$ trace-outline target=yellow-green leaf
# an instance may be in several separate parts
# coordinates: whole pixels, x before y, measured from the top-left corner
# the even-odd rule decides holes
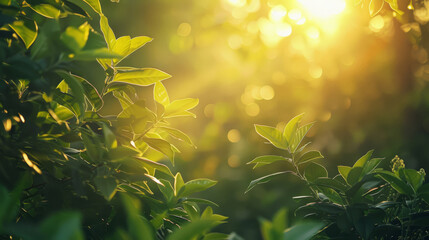
[[[194,114],[189,112],[188,110],[192,109],[198,105],[199,101],[198,99],[188,98],[185,99],[175,100],[165,107],[165,112],[164,117],[167,118],[183,116],[195,116]]]
[[[166,89],[162,83],[160,82],[156,82],[154,88],[154,99],[158,102],[164,106],[166,106],[171,103]]]
[[[101,16],[100,19],[100,28],[104,36],[104,37],[109,49],[112,49],[112,47],[115,43],[116,42],[116,38],[114,33],[110,27],[108,23],[108,19],[104,16]]]
[[[16,21],[13,23],[9,25],[22,40],[24,43],[27,49],[33,44],[36,39],[38,30],[37,22],[22,18],[22,20]]]
[[[288,144],[287,146],[287,141],[284,136],[280,131],[273,127],[255,124],[255,129],[258,134],[269,141],[272,144],[276,147],[282,149],[287,150]]]
[[[151,68],[129,68],[129,69],[118,72],[113,78],[112,83],[125,83],[140,86],[147,86],[153,84],[157,82],[171,77],[171,75],[157,69]]]
[[[369,12],[371,17],[375,16],[376,15],[380,12],[384,5],[384,0],[371,0],[369,6]]]
[[[85,45],[88,39],[89,32],[90,28],[90,26],[88,23],[84,23],[78,28],[71,26],[67,27],[65,32],[61,34],[60,38],[64,45],[66,45],[68,48],[74,52],[79,52]]]
[[[61,11],[50,4],[40,4],[36,5],[32,5],[29,7],[39,14],[45,17],[50,18],[56,19],[60,17]]]
[[[82,0],[85,2],[90,6],[91,6],[91,8],[99,14],[102,15],[102,11],[101,6],[99,0]]]

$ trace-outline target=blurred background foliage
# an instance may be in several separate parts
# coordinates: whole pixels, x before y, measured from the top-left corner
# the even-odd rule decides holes
[[[328,169],[333,170],[336,165],[349,165],[369,149],[377,149],[378,156],[390,159],[397,154],[402,157],[410,168],[429,168],[429,149],[426,145],[429,140],[429,87],[428,41],[429,1],[398,1],[398,12],[392,11],[388,4],[380,5],[383,1],[372,1],[368,10],[369,1],[317,0],[251,0],[175,1],[163,0],[123,1],[119,4],[104,2],[105,14],[110,17],[112,29],[120,35],[131,32],[135,36],[146,35],[156,39],[125,62],[131,66],[150,65],[167,71],[175,77],[165,83],[173,98],[194,97],[200,99],[196,121],[175,124],[191,135],[198,149],[184,148],[176,167],[187,178],[208,177],[218,180],[219,184],[203,196],[222,206],[216,211],[230,217],[229,223],[219,227],[225,232],[234,231],[246,239],[259,239],[258,216],[270,218],[278,208],[287,205],[293,208],[292,193],[299,194],[303,186],[292,177],[280,178],[245,195],[244,191],[250,180],[272,171],[272,168],[287,168],[281,164],[253,171],[245,163],[262,154],[276,154],[275,150],[267,145],[261,145],[258,136],[253,130],[253,123],[281,126],[293,116],[305,112],[304,121],[318,121],[309,134],[312,148],[320,150],[326,158]],[[102,110],[105,115],[116,111],[120,106],[108,101]],[[76,66],[79,71],[92,72],[95,78],[100,75],[95,72],[92,65]],[[99,79],[100,87],[105,79]],[[151,94],[149,88],[145,94]]]

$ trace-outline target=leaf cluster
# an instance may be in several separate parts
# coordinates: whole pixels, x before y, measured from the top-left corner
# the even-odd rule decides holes
[[[266,183],[276,176],[285,173],[289,173],[297,177],[305,183],[308,188],[310,195],[293,197],[301,205],[295,210],[295,215],[303,220],[285,231],[287,226],[285,222],[286,214],[284,210],[279,211],[272,221],[263,220],[261,226],[263,237],[270,240],[279,239],[426,239],[429,235],[428,223],[429,219],[429,202],[428,195],[429,183],[425,183],[425,171],[405,168],[404,161],[396,156],[391,162],[392,168],[388,170],[379,167],[384,158],[372,158],[373,150],[369,151],[355,162],[353,166],[338,166],[338,172],[334,177],[330,177],[324,165],[316,162],[324,157],[316,150],[303,151],[308,144],[299,147],[301,142],[311,125],[298,126],[302,116],[301,114],[289,121],[283,131],[271,127],[256,125],[255,127],[258,134],[269,141],[275,147],[286,150],[286,156],[277,156],[273,155],[258,157],[251,161],[250,164],[255,164],[255,168],[279,161],[285,161],[290,164],[291,170],[270,174],[252,181],[248,187],[248,191],[258,184]]]
[[[193,194],[211,188],[217,182],[209,179],[196,179],[185,182],[180,173],[173,174],[169,166],[159,161],[166,157],[174,166],[174,156],[181,151],[174,145],[179,141],[195,147],[190,138],[183,132],[170,126],[170,122],[178,117],[196,116],[189,111],[197,106],[198,99],[187,98],[171,101],[162,81],[172,76],[155,68],[139,68],[120,65],[121,61],[151,41],[151,37],[141,36],[133,38],[129,36],[116,37],[98,0],[26,0],[1,0],[0,5],[0,120],[0,156],[0,237],[10,239],[222,239],[227,235],[209,232],[213,227],[224,222],[226,217],[214,213],[211,206],[216,204],[205,199],[193,198]],[[102,89],[96,89],[94,81],[70,72],[76,61],[97,61],[104,71],[105,82]],[[114,96],[121,105],[121,110],[112,116],[103,116],[100,111],[107,96]],[[153,87],[153,98],[146,99],[138,94],[138,87]],[[153,100],[154,110],[145,103]],[[209,205],[202,210],[201,205]]]

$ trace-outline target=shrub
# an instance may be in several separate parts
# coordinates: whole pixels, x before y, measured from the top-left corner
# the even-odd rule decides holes
[[[302,205],[296,209],[295,215],[307,221],[302,222],[285,231],[286,225],[284,221],[286,214],[284,210],[279,211],[272,222],[264,220],[260,228],[265,240],[282,239],[425,239],[429,236],[429,183],[424,183],[426,174],[424,170],[405,169],[404,161],[396,156],[390,163],[391,168],[387,171],[379,166],[384,158],[372,158],[373,150],[369,151],[355,162],[353,166],[338,166],[338,172],[335,176],[330,178],[326,169],[320,161],[323,157],[319,151],[313,150],[306,150],[309,143],[302,144],[303,139],[314,123],[299,126],[303,115],[301,114],[289,121],[284,129],[280,130],[270,126],[255,125],[256,132],[270,142],[273,146],[286,151],[285,156],[268,155],[258,157],[250,162],[256,168],[279,161],[285,161],[289,163],[292,170],[273,173],[250,182],[247,192],[258,184],[266,183],[276,176],[289,173],[303,181],[308,188],[310,195],[293,197]]]
[[[181,131],[168,125],[173,118],[195,116],[190,110],[197,106],[199,100],[190,98],[171,101],[162,81],[171,75],[153,68],[138,68],[120,65],[122,60],[152,40],[145,36],[136,37],[124,36],[117,38],[111,28],[98,0],[1,0],[0,5],[1,12],[0,67],[0,97],[1,115],[0,156],[0,239],[10,239],[189,239],[204,236],[208,239],[225,236],[217,233],[209,233],[210,229],[224,221],[226,217],[214,214],[210,205],[217,205],[205,199],[192,198],[192,194],[211,187],[217,183],[209,179],[196,179],[185,182],[180,173],[173,174],[168,166],[158,161],[165,155],[174,165],[174,155],[180,151],[172,144],[178,140],[194,146],[189,137]],[[105,81],[101,89],[96,89],[95,82],[70,72],[81,61],[98,61],[105,73]],[[113,95],[119,102],[122,108],[116,115],[104,116],[100,114],[104,99]],[[138,87],[154,86],[153,99],[141,97],[137,92]],[[155,108],[150,109],[146,101],[154,102]],[[209,205],[204,210],[200,208],[200,204]]]

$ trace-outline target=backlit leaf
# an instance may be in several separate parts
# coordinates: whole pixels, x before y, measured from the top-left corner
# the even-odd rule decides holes
[[[199,101],[198,99],[188,98],[185,99],[175,100],[165,107],[164,119],[165,118],[177,117],[186,116],[195,116],[196,115],[188,111],[189,110],[194,108],[198,105]]]
[[[319,178],[328,176],[328,172],[327,172],[326,168],[319,164],[315,163],[312,163],[306,167],[304,173],[305,178],[309,181],[312,182]]]
[[[60,15],[61,11],[50,4],[45,4],[41,3],[43,4],[32,5],[29,7],[39,14],[45,17],[50,18],[57,19]]]
[[[283,135],[288,143],[290,144],[291,141],[294,136],[297,129],[298,129],[299,123],[304,115],[305,114],[301,114],[296,116],[289,121],[285,127],[283,134]]]
[[[314,150],[312,150],[305,153],[299,158],[297,162],[300,164],[301,164],[312,161],[322,158],[323,158],[322,154],[318,151]]]
[[[164,86],[161,82],[156,82],[154,86],[154,99],[158,102],[164,106],[166,106],[170,104],[170,100],[167,92],[165,87]]]
[[[273,127],[255,124],[255,129],[258,134],[269,141],[272,144],[276,147],[282,149],[287,150],[288,145],[286,140],[283,135],[280,131]]]
[[[112,83],[125,83],[140,86],[148,86],[157,82],[171,77],[172,76],[168,74],[157,69],[151,68],[132,68],[134,69],[129,69],[121,71],[117,71],[119,72],[113,77]]]
[[[38,27],[36,22],[25,18],[22,18],[23,20],[16,21],[13,23],[9,25],[22,40],[24,43],[27,49],[31,46],[36,39],[38,30]]]
[[[184,189],[180,195],[185,197],[190,195],[194,193],[203,191],[215,185],[218,182],[208,179],[203,178],[199,179],[195,179],[185,183],[185,184],[183,187]]]
[[[285,161],[289,163],[291,163],[291,159],[280,156],[274,155],[264,155],[266,156],[261,156],[257,157],[251,161],[246,164],[256,164],[254,167],[254,169],[261,166],[273,163],[279,161]]]
[[[369,6],[369,12],[371,17],[375,16],[376,15],[380,12],[384,5],[384,0],[371,0]]]
[[[283,172],[278,172],[264,176],[260,178],[254,180],[250,182],[250,183],[245,192],[246,193],[250,191],[252,189],[257,185],[266,183],[270,181],[275,177],[282,174],[289,173],[294,173],[291,171],[285,171]]]
[[[85,2],[90,6],[91,6],[91,8],[99,14],[102,15],[102,11],[101,6],[99,0],[82,0]]]

